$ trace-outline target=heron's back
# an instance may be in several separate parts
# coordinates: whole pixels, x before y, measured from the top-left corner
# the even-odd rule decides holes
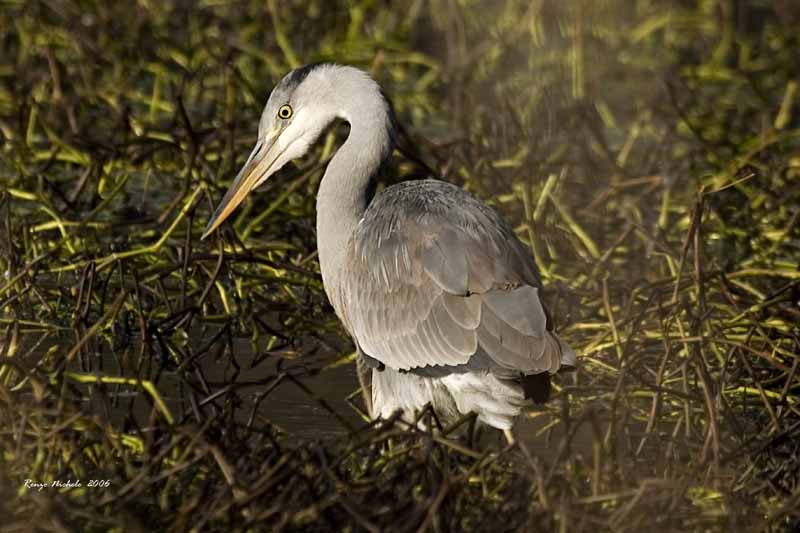
[[[491,209],[454,185],[433,179],[399,183],[377,195],[365,212],[348,243],[338,289],[337,311],[363,353],[388,373],[374,376],[374,382],[385,390],[372,390],[377,413],[382,411],[380,403],[408,410],[411,405],[421,406],[419,402],[441,400],[441,386],[448,390],[453,402],[443,406],[450,411],[454,402],[459,411],[497,410],[497,400],[514,412],[519,412],[519,403],[530,391],[522,386],[526,376],[556,372],[563,364],[574,365],[574,353],[554,335],[539,297],[540,281],[533,258],[508,224]],[[498,422],[486,413],[485,420],[496,427]]]

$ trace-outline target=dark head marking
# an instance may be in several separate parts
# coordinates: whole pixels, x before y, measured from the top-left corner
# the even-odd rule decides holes
[[[324,64],[322,63],[313,63],[293,70],[284,77],[283,83],[287,89],[293,89],[303,82],[308,75],[314,70]]]

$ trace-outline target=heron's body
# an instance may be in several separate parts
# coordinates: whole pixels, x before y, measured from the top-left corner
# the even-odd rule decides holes
[[[385,417],[401,409],[409,419],[429,402],[445,423],[473,411],[486,424],[508,430],[530,396],[542,402],[549,393],[548,375],[575,363],[574,353],[556,336],[539,299],[540,280],[533,258],[505,221],[484,204],[456,186],[433,179],[400,183],[370,198],[371,185],[382,162],[392,153],[392,125],[388,105],[374,80],[355,68],[324,64],[292,72],[273,91],[262,118],[259,143],[209,225],[212,230],[248,192],[290,159],[302,154],[325,127],[337,117],[350,122],[350,136],[328,165],[317,196],[317,236],[321,273],[328,298],[357,345],[362,364],[367,370],[371,415]],[[263,133],[264,121],[291,105],[292,123],[273,126],[281,131]]]

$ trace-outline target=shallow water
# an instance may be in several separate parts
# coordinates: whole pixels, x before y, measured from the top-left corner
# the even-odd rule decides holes
[[[259,360],[249,340],[233,338],[232,343],[232,358],[228,353],[217,358],[209,354],[196,358],[196,367],[190,371],[158,370],[159,356],[151,353],[140,375],[152,381],[175,419],[200,422],[208,416],[230,416],[230,400],[238,402],[231,415],[237,424],[259,427],[268,424],[284,432],[290,440],[324,439],[344,436],[366,423],[353,404],[361,405],[360,397],[355,395],[352,402],[347,400],[359,387],[354,363],[331,364],[340,354],[301,353],[289,360],[276,355]],[[154,411],[153,404],[144,392],[132,386],[111,386],[104,392],[97,386],[77,385],[85,393],[87,413],[98,415],[119,428],[129,430],[133,423],[145,432]],[[560,406],[550,404],[553,409],[534,408],[520,417],[515,428],[515,435],[536,455],[546,460],[557,460],[566,429],[563,424],[551,424]],[[100,354],[86,355],[72,364],[70,370],[85,373],[99,373],[110,376],[132,376],[137,375],[124,369],[141,364],[130,351],[116,352],[105,350]],[[572,439],[572,446],[589,452],[593,437],[587,425],[583,424]],[[484,429],[480,440],[504,442],[502,432]],[[289,378],[278,378],[282,373],[292,375],[299,385]],[[193,344],[204,345],[205,340]],[[194,403],[191,397],[194,385]]]
[[[335,359],[329,356],[311,355],[306,362],[301,355],[288,361],[278,356],[268,356],[259,362],[249,340],[234,339],[232,345],[235,361],[227,354],[217,358],[209,354],[196,359],[195,366],[187,370],[159,369],[159,355],[151,354],[139,376],[155,383],[159,393],[175,419],[200,422],[207,417],[216,415],[229,416],[233,405],[232,417],[238,424],[260,426],[267,423],[296,438],[324,438],[348,434],[347,424],[355,428],[362,422],[359,414],[348,402],[346,398],[358,388],[354,364],[342,364],[323,369],[323,365]],[[132,386],[110,386],[105,394],[96,387],[86,390],[86,412],[103,416],[114,425],[124,426],[133,422],[144,430],[154,408],[146,393]],[[126,364],[131,352],[117,353],[106,350],[101,353],[83,357],[72,364],[70,370],[83,373],[101,373],[108,376],[134,376],[138,374],[124,370],[135,365]],[[308,392],[287,376],[292,375]]]

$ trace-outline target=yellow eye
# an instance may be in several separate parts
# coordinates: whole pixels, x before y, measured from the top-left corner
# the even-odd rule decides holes
[[[293,112],[292,108],[290,105],[286,104],[287,105],[282,105],[279,109],[278,113],[278,117],[285,120],[290,118],[292,116]]]

